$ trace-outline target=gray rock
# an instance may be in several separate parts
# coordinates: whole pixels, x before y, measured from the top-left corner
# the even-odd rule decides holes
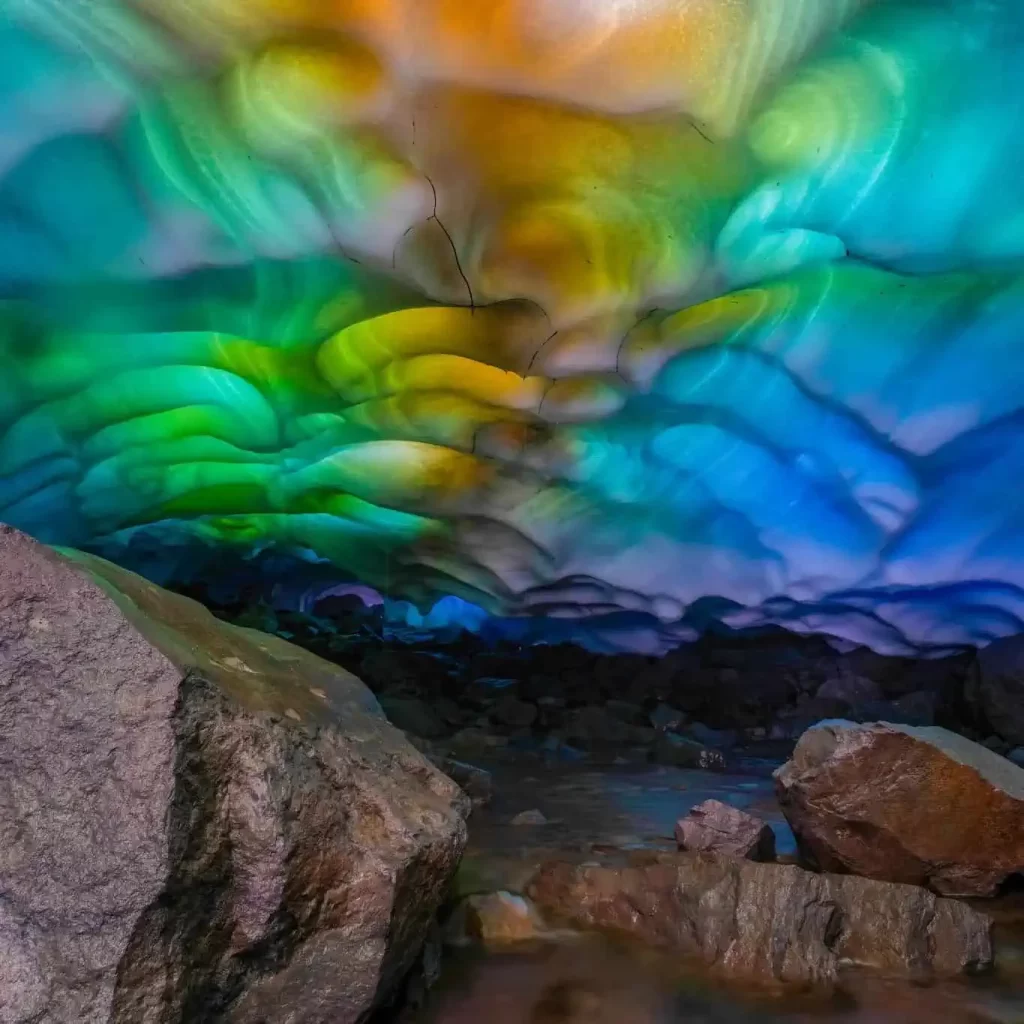
[[[783,811],[806,858],[824,870],[847,871],[867,877],[929,886],[946,895],[994,896],[1005,879],[1024,871],[1024,770],[979,744],[941,728],[834,721],[822,723],[801,736],[791,759],[775,772],[776,790]]]
[[[684,768],[692,768],[716,770],[724,770],[726,766],[726,757],[720,752],[694,740],[671,733],[665,732],[657,735],[652,751],[653,759],[660,764]]]
[[[775,836],[770,826],[760,818],[716,800],[707,800],[691,809],[688,815],[676,822],[675,837],[680,848],[692,852],[710,852],[740,857],[756,861],[768,862],[775,860]]]
[[[201,1024],[356,1023],[390,995],[413,966],[463,850],[467,801],[457,787],[420,756],[384,718],[373,696],[354,676],[279,639],[219,622],[200,606],[91,556],[47,549],[7,527],[0,529],[0,900],[0,1014],[4,1021],[58,1024]]]
[[[665,703],[660,703],[650,715],[649,720],[652,726],[658,731],[676,730],[685,722],[687,717],[684,712]]]
[[[1024,634],[998,640],[979,652],[973,680],[974,693],[979,710],[994,731],[1012,745],[1024,745]]]
[[[1008,752],[1006,756],[1009,760],[1018,765],[1024,767],[1024,746],[1020,746]]]
[[[635,864],[552,861],[542,865],[525,890],[546,918],[580,927],[615,931],[701,959],[717,973],[759,980],[808,983],[833,983],[846,963],[923,980],[990,968],[993,961],[991,920],[963,903],[938,897],[919,887],[889,884],[850,876],[812,874],[794,866],[764,864],[711,854],[662,854]]]

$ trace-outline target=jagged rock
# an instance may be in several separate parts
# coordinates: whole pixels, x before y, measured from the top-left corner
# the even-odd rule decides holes
[[[913,977],[949,976],[989,968],[993,961],[990,919],[961,902],[940,898],[920,887],[884,883],[850,876],[813,874],[794,866],[763,864],[711,854],[648,855],[644,863],[577,864],[555,861],[542,865],[525,889],[543,915],[581,927],[619,932],[699,958],[721,973],[763,980],[821,983],[834,981],[846,962]]]
[[[653,759],[660,764],[684,768],[695,768],[715,770],[724,770],[726,766],[726,758],[722,753],[694,740],[668,732],[662,732],[657,735],[652,751]]]
[[[688,815],[676,822],[675,837],[680,848],[692,852],[710,852],[736,856],[756,861],[773,861],[775,857],[775,836],[770,826],[760,818],[716,800],[707,800],[691,809]]]
[[[973,686],[976,704],[993,731],[1013,745],[1024,744],[1024,635],[1017,635],[998,640],[981,650],[978,655]]]
[[[61,1024],[201,1024],[208,1021],[354,1024],[390,995],[414,963],[464,847],[466,798],[387,723],[371,693],[352,675],[276,638],[218,622],[200,606],[91,556],[50,550],[5,527],[0,529],[0,925],[0,1016],[4,1021]]]
[[[801,736],[792,758],[774,774],[779,801],[805,856],[826,871],[847,871],[871,878],[925,885],[947,895],[992,896],[1009,876],[1024,871],[1024,770],[981,746],[947,730],[880,723],[865,725],[834,721],[822,723]]]

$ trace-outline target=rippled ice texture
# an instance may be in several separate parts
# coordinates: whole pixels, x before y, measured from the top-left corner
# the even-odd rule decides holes
[[[1014,0],[2,0],[0,25],[0,517],[52,542],[91,546],[163,579],[187,579],[213,550],[274,556],[300,590],[358,581],[425,609],[450,594],[493,616],[545,615],[565,633],[603,630],[610,645],[658,650],[690,635],[698,618],[826,631],[894,652],[983,641],[1021,629],[1024,616],[1024,357],[1024,5]]]

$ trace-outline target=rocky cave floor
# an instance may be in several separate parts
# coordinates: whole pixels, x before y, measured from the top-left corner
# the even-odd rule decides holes
[[[469,844],[452,902],[476,893],[517,892],[539,865],[554,854],[582,859],[613,856],[638,864],[676,848],[673,826],[695,806],[710,798],[757,815],[773,830],[779,862],[799,862],[796,844],[776,798],[771,774],[791,755],[796,741],[812,724],[827,718],[944,726],[1023,766],[1024,749],[991,731],[972,687],[973,652],[932,660],[884,657],[862,648],[841,653],[823,639],[777,632],[715,634],[660,659],[633,655],[598,655],[570,645],[522,647],[487,644],[466,632],[442,636],[386,627],[379,612],[351,599],[330,599],[310,614],[274,611],[264,606],[211,609],[221,618],[284,638],[355,673],[373,690],[391,721],[426,755],[461,784],[473,800]],[[405,1024],[577,1024],[737,1024],[748,1021],[865,1024],[1019,1024],[1024,1021],[1024,888],[1014,878],[998,898],[980,901],[996,922],[997,970],[986,977],[925,985],[850,972],[826,992],[724,987],[699,970],[648,946],[598,937],[541,932],[518,898],[492,918],[467,941],[465,916],[450,919],[429,994],[415,981],[397,1016]]]

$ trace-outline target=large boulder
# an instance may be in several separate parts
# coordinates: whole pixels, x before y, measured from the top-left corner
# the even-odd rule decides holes
[[[4,526],[0,539],[0,1021],[63,1024],[199,1024],[203,1022],[337,1024],[359,1021],[392,995],[415,962],[464,847],[466,797],[389,726],[371,693],[352,675],[278,639],[217,621],[200,606],[91,556],[51,550]]]
[[[976,709],[996,734],[1014,745],[1024,744],[1024,635],[1016,635],[996,641],[979,652],[974,671],[968,685]]]
[[[849,876],[815,874],[791,865],[761,864],[728,856],[703,853],[648,855],[646,863],[577,863],[553,860],[541,866],[526,888],[528,894],[547,917],[582,927],[620,932],[701,960],[716,972],[759,980],[824,984],[835,980],[846,963],[922,979],[972,972],[992,966],[991,919],[958,901],[943,899],[919,887],[883,883]]]
[[[1008,877],[1024,871],[1024,769],[983,747],[945,729],[881,723],[860,725],[844,721],[829,721],[808,730],[799,741],[790,760],[774,773],[778,798],[804,856],[823,870],[848,872],[870,878],[928,886],[945,895],[993,896]]]

